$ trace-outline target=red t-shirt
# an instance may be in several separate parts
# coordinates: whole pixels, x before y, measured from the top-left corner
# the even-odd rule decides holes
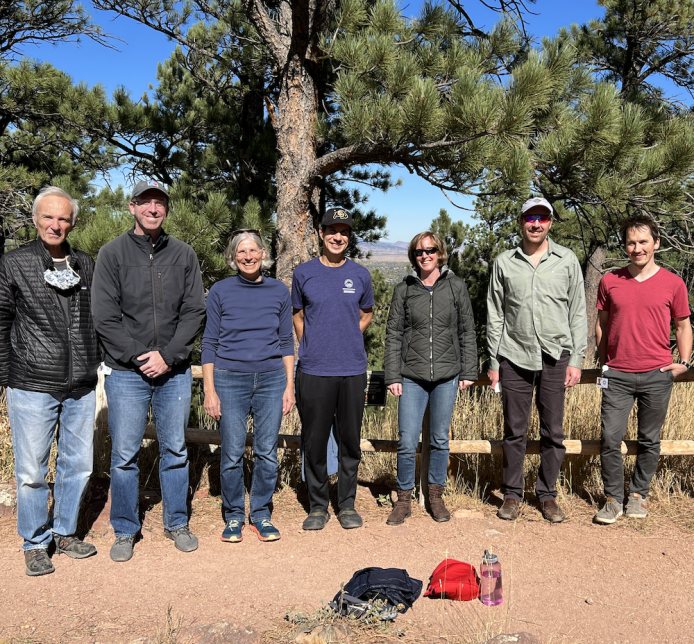
[[[615,370],[629,372],[643,372],[661,368],[672,363],[670,344],[671,319],[688,317],[690,312],[686,286],[681,278],[661,267],[654,275],[644,281],[634,280],[627,267],[605,274],[598,288],[597,309],[610,312],[607,328],[607,365]]]

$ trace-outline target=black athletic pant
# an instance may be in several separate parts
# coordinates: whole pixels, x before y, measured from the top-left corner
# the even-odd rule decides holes
[[[353,509],[357,486],[358,467],[361,459],[360,438],[367,380],[366,373],[354,376],[317,376],[306,374],[297,368],[296,381],[296,401],[301,421],[304,443],[305,475],[308,488],[310,512],[327,511],[329,504],[327,461],[327,449],[331,427],[334,423],[334,434],[338,447],[338,507],[340,511]]]
[[[504,418],[503,463],[503,488],[504,498],[522,499],[524,486],[524,463],[526,452],[527,433],[534,389],[540,421],[540,448],[541,462],[536,483],[536,495],[541,503],[557,497],[556,482],[565,453],[563,427],[565,389],[564,384],[570,355],[568,351],[564,351],[558,361],[542,352],[542,371],[525,370],[505,359],[500,360],[500,377]]]

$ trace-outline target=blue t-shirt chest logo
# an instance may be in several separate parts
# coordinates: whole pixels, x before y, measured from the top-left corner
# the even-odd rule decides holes
[[[350,279],[346,279],[344,283],[343,293],[351,294],[355,294],[354,284],[352,280]]]

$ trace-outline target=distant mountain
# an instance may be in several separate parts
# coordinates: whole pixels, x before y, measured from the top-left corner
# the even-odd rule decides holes
[[[408,262],[407,251],[409,243],[400,241],[396,242],[390,242],[380,241],[375,243],[359,243],[360,250],[365,253],[371,253],[371,260],[383,262]]]

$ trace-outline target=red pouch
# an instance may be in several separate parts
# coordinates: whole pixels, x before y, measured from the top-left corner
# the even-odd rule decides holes
[[[470,564],[450,559],[446,559],[439,564],[431,575],[428,587],[424,595],[434,598],[443,597],[453,600],[462,601],[468,601],[478,598],[479,592],[479,578],[474,567]]]

